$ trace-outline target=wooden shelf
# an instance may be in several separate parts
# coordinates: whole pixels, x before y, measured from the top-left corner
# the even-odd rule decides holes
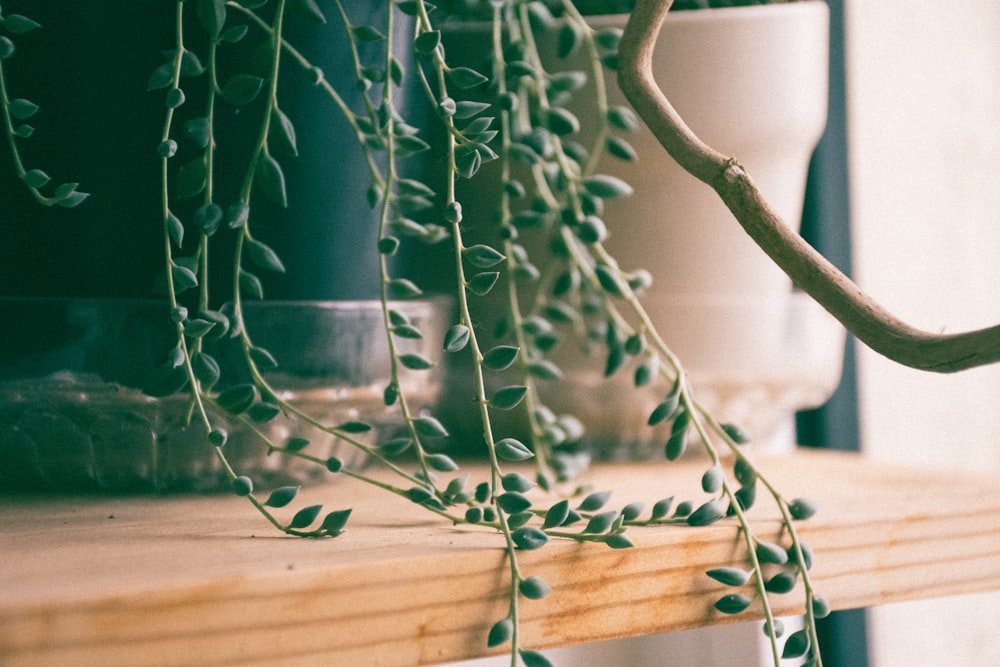
[[[356,508],[347,533],[335,540],[305,540],[281,537],[238,497],[0,497],[0,664],[6,665],[265,665],[410,665],[434,663],[484,655],[486,630],[506,613],[507,567],[497,534],[479,528],[454,528],[421,509],[372,488],[346,481],[303,491],[300,500],[325,503],[327,509]],[[800,525],[800,534],[815,549],[814,584],[839,609],[1000,588],[1000,490],[992,476],[892,467],[851,455],[803,451],[789,457],[761,460],[762,467],[787,497],[807,496],[821,503],[821,513]],[[750,618],[722,616],[709,607],[724,589],[700,573],[709,568],[740,561],[744,551],[729,521],[705,528],[667,527],[632,529],[634,549],[614,550],[598,545],[554,541],[541,550],[520,554],[523,573],[543,576],[555,590],[546,599],[522,602],[524,645],[537,648],[684,629]],[[666,496],[701,499],[697,482],[703,462],[601,465],[588,475],[597,488],[615,490],[611,503],[617,507],[637,499],[650,503]],[[763,503],[750,514],[762,539],[779,540],[775,508]],[[780,595],[781,612],[795,612],[799,594]]]

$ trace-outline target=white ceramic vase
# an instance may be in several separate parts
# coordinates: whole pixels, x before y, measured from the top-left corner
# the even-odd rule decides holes
[[[795,292],[789,280],[747,236],[713,190],[681,170],[645,127],[627,137],[639,154],[631,165],[606,157],[599,170],[622,177],[636,189],[632,197],[608,202],[604,218],[611,233],[606,245],[624,269],[647,268],[655,281],[642,300],[661,334],[686,367],[698,400],[720,419],[740,423],[758,441],[774,441],[796,412],[825,402],[840,381],[844,335],[842,327],[806,296]],[[663,91],[695,133],[714,148],[736,158],[748,170],[773,208],[789,225],[800,226],[809,161],[826,125],[828,84],[828,9],[824,1],[805,2],[671,13],[666,20],[654,53],[654,74]],[[643,401],[629,386],[628,372],[605,382],[599,371],[565,363],[570,389],[546,399],[586,416],[592,441],[616,445],[616,455],[657,442],[659,435],[646,426],[646,417],[661,397],[654,395]],[[625,16],[594,17],[595,27],[624,26]],[[627,104],[617,86],[611,85],[611,104]]]

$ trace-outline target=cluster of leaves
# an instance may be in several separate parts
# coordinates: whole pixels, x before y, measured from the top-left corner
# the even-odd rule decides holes
[[[35,31],[41,27],[39,23],[22,14],[4,14],[0,9],[0,110],[14,165],[15,172],[39,203],[46,206],[58,205],[67,208],[73,208],[87,199],[88,194],[78,190],[79,184],[70,182],[53,185],[51,177],[43,169],[26,166],[19,142],[28,140],[34,135],[35,127],[30,123],[40,111],[39,105],[25,97],[10,97],[4,72],[7,61],[15,57],[17,50],[15,40]]]
[[[593,30],[571,1],[508,0],[483,4],[491,21],[487,67],[478,69],[448,61],[439,22],[447,15],[423,0],[387,1],[383,25],[355,25],[339,0],[331,38],[346,40],[353,56],[355,86],[341,92],[285,37],[286,20],[325,23],[331,18],[312,0],[176,0],[175,39],[148,78],[149,92],[163,96],[164,125],[157,151],[162,170],[161,220],[166,261],[161,284],[170,302],[176,344],[146,390],[157,397],[188,391],[191,413],[229,476],[234,494],[245,497],[280,531],[302,537],[334,537],[345,531],[352,510],[310,505],[291,511],[299,489],[288,485],[259,496],[252,480],[230,466],[225,447],[229,434],[211,416],[210,406],[260,433],[269,451],[305,459],[332,472],[375,486],[457,524],[482,526],[500,532],[507,549],[511,581],[508,612],[489,631],[488,646],[510,645],[511,655],[530,667],[550,664],[543,655],[520,645],[519,603],[548,596],[550,584],[522,571],[517,555],[560,539],[630,548],[630,527],[660,525],[706,526],[731,517],[746,545],[746,566],[711,569],[707,576],[730,588],[715,605],[720,614],[740,614],[758,599],[775,656],[817,656],[814,621],[829,609],[809,583],[810,550],[799,540],[793,523],[815,511],[807,500],[785,501],[739,447],[746,438],[737,427],[718,423],[696,403],[681,366],[650,322],[638,296],[652,281],[644,269],[623,270],[606,250],[605,203],[631,194],[631,187],[604,168],[604,157],[626,162],[636,159],[627,134],[638,125],[631,110],[606,103],[604,73],[615,68],[620,29]],[[369,175],[368,202],[376,214],[385,330],[391,357],[391,378],[383,390],[384,405],[398,409],[406,431],[388,442],[366,441],[374,426],[363,422],[325,424],[279,396],[266,377],[281,361],[256,343],[242,316],[245,299],[263,299],[266,275],[286,270],[277,253],[255,235],[255,207],[261,197],[281,207],[297,195],[281,164],[298,152],[295,123],[280,107],[278,81],[284,65],[305,69],[347,120],[366,156]],[[674,502],[672,496],[654,504],[647,515],[640,502],[609,510],[609,493],[572,485],[586,460],[572,446],[584,434],[580,421],[546,407],[538,383],[557,383],[563,374],[552,353],[567,339],[599,352],[606,377],[631,365],[637,390],[660,392],[663,398],[647,419],[651,426],[671,424],[664,457],[675,461],[693,442],[701,445],[711,462],[701,481],[707,500]],[[427,445],[451,437],[441,419],[411,406],[401,378],[435,367],[426,355],[402,351],[401,342],[425,337],[423,331],[393,302],[423,296],[419,276],[393,274],[389,260],[410,243],[451,243],[458,313],[441,343],[446,354],[467,356],[489,464],[489,479],[473,483],[449,455]],[[339,458],[316,456],[302,437],[270,442],[255,425],[289,416],[357,447],[393,474],[392,481],[347,468]],[[461,183],[499,181],[500,206],[487,238],[471,241],[458,191]],[[808,624],[777,646],[782,630],[770,610],[769,596],[790,593],[800,581],[805,591]],[[746,517],[762,486],[781,510],[788,547],[759,539]],[[444,186],[401,175],[401,162],[441,149]],[[432,112],[428,124],[411,123],[392,92],[405,84],[423,89]],[[212,345],[225,342],[241,347],[248,378],[226,383]],[[222,128],[236,113],[252,121],[241,151],[220,149]],[[529,418],[526,436],[500,432],[496,415],[519,407]],[[11,144],[21,135],[11,121],[35,113],[0,89]],[[495,331],[483,332],[477,309],[489,311],[499,295],[505,312]],[[208,287],[220,264],[233,279],[232,290],[221,300]],[[587,133],[574,104],[585,96],[597,101]],[[4,30],[19,35],[35,27],[27,18],[2,17]],[[72,186],[57,203],[73,205],[85,197]],[[0,36],[0,60],[13,54],[13,41]],[[534,464],[534,476],[508,470],[509,464]],[[723,467],[720,447],[730,451],[736,463],[730,472]],[[378,59],[362,55],[361,44],[381,46]],[[443,145],[431,147],[432,125],[443,132]],[[397,52],[401,34],[412,47],[412,53]],[[555,43],[553,54],[543,54],[542,43]],[[45,185],[24,173],[28,187]]]

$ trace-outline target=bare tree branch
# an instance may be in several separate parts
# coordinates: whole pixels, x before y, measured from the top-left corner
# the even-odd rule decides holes
[[[877,352],[901,364],[918,369],[941,372],[953,372],[1000,361],[1000,326],[952,335],[927,333],[902,322],[865,294],[862,290],[794,232],[773,212],[748,174],[734,159],[716,151],[702,142],[684,122],[655,82],[652,73],[652,55],[660,29],[673,0],[637,0],[619,47],[619,85],[636,111],[667,151],[685,170],[714,189],[749,235],[794,282],[825,308],[861,341]]]

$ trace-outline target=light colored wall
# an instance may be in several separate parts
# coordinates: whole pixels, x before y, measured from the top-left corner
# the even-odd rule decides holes
[[[994,0],[878,0],[846,0],[849,115],[855,263],[855,277],[865,289],[907,322],[929,330],[955,331],[1000,323],[1000,141],[1000,4]],[[862,447],[875,458],[1000,472],[1000,365],[946,377],[904,369],[863,349],[858,355]],[[873,667],[1000,664],[1000,593],[886,606],[871,611]]]

